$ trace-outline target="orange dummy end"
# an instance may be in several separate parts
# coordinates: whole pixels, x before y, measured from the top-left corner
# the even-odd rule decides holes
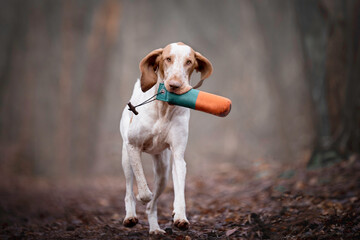
[[[231,110],[231,107],[232,103],[230,99],[224,97],[209,93],[201,91],[199,91],[198,96],[196,100],[195,106],[195,110],[197,110],[216,115],[217,116],[224,117],[228,115]]]

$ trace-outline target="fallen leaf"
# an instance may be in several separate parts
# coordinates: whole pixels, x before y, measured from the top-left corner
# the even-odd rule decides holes
[[[228,237],[234,233],[240,228],[237,227],[230,230],[227,230],[226,233],[227,238]]]

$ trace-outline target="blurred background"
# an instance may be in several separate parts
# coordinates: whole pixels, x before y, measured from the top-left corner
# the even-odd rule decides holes
[[[107,175],[122,175],[121,162],[121,140],[119,125],[121,114],[131,95],[134,83],[139,76],[138,64],[149,52],[173,42],[182,41],[209,59],[214,67],[213,75],[206,80],[201,90],[228,97],[233,101],[232,111],[225,119],[192,110],[189,140],[186,155],[189,174],[202,174],[221,164],[245,168],[260,162],[271,164],[292,165],[300,161],[319,162],[342,158],[351,152],[359,152],[360,140],[360,52],[359,48],[360,18],[360,4],[357,0],[289,1],[257,1],[247,0],[217,1],[213,0],[183,1],[79,0],[75,1],[4,0],[0,4],[0,174],[5,175],[24,175],[49,177]],[[198,81],[200,75],[194,74],[192,84]]]

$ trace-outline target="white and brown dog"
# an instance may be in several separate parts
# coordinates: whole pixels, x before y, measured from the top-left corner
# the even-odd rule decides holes
[[[146,211],[148,216],[150,234],[161,234],[165,232],[159,227],[157,216],[157,199],[163,191],[167,182],[170,165],[170,155],[172,159],[172,174],[174,186],[174,193],[173,216],[174,226],[182,230],[189,229],[189,222],[186,217],[185,192],[186,163],[184,159],[184,155],[188,138],[190,109],[169,104],[162,101],[154,101],[141,107],[137,116],[126,108],[124,109],[120,123],[120,131],[123,139],[122,164],[126,180],[126,194],[125,198],[126,216],[123,222],[124,226],[131,227],[138,223],[136,212],[136,201],[133,190],[133,178],[134,174],[138,188],[138,194],[136,198],[147,205]],[[190,78],[194,70],[201,72],[201,80],[194,88],[200,87],[202,83],[212,72],[212,65],[207,59],[190,47],[182,43],[172,43],[161,49],[157,49],[148,54],[140,63],[141,78],[135,84],[132,96],[130,101],[134,104],[139,104],[150,98],[157,92],[159,83],[163,83],[168,91],[178,94],[184,93],[191,89]],[[154,193],[150,191],[142,168],[141,155],[142,151],[153,155],[154,174],[155,176]]]

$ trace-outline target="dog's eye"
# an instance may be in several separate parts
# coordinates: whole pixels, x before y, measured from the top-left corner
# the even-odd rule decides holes
[[[187,60],[186,63],[186,65],[191,65],[192,63],[192,61],[191,60]]]
[[[171,58],[169,57],[167,57],[166,60],[167,62],[171,62]]]

